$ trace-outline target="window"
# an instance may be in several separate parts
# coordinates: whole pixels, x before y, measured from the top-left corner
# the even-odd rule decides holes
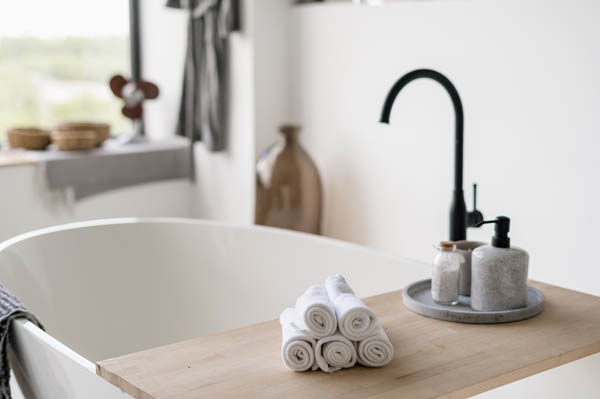
[[[108,84],[110,77],[117,73],[130,76],[129,25],[129,3],[125,0],[34,0],[30,1],[3,1],[0,5],[0,138],[4,138],[8,128],[15,126],[36,126],[48,128],[61,121],[72,120],[100,121],[110,123],[113,134],[130,129],[130,123],[121,113],[122,102],[111,94]]]

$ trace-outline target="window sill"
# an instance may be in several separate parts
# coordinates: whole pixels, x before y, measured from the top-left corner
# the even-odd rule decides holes
[[[25,156],[22,151],[10,150],[4,150],[0,152],[0,168],[4,168],[20,166],[29,165],[34,165],[37,163],[29,159]]]
[[[175,137],[164,141],[152,141],[123,145],[109,140],[101,147],[88,151],[77,151],[67,152],[50,149],[45,151],[7,150],[0,151],[0,167],[35,166],[41,168],[46,188],[51,190],[73,189],[75,200],[111,190],[146,183],[171,179],[190,178],[191,173],[189,144],[186,138]]]

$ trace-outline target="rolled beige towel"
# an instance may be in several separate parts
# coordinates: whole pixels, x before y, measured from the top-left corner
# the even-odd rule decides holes
[[[355,344],[343,336],[339,332],[331,336],[323,338],[317,341],[315,352],[316,361],[320,369],[326,372],[334,372],[344,368],[349,368],[354,366],[357,360],[357,353]]]
[[[295,371],[303,371],[311,369],[316,370],[318,366],[315,360],[315,354],[316,340],[300,331],[296,326],[298,323],[298,316],[294,308],[287,308],[280,314],[280,323],[282,327],[282,343],[281,356],[284,363],[287,367]]]
[[[370,367],[381,367],[387,365],[393,359],[394,353],[393,346],[383,328],[379,326],[379,329],[375,335],[366,338],[358,343],[358,362],[362,365]]]
[[[299,329],[303,332],[317,339],[329,336],[335,333],[337,326],[337,320],[335,311],[330,301],[324,286],[321,284],[315,284],[307,289],[303,295],[297,299],[295,308],[300,320]]]

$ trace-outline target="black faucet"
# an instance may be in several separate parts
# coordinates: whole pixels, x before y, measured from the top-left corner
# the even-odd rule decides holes
[[[455,112],[455,163],[454,188],[450,213],[450,240],[454,241],[465,240],[467,227],[477,227],[483,220],[483,214],[476,209],[476,193],[477,185],[473,184],[474,192],[474,211],[467,213],[466,208],[463,191],[463,139],[464,135],[463,130],[464,125],[463,118],[463,109],[459,94],[455,87],[448,78],[436,71],[428,69],[419,69],[408,73],[401,77],[393,86],[390,90],[386,98],[382,111],[380,122],[389,124],[389,118],[392,107],[395,100],[400,91],[409,83],[414,80],[421,78],[427,78],[435,80],[445,88],[449,95],[453,103]]]

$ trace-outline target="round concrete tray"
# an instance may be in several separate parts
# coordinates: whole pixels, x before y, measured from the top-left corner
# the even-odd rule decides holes
[[[522,320],[532,317],[538,314],[543,310],[544,302],[544,296],[541,291],[531,286],[528,286],[528,293],[527,306],[519,309],[503,311],[486,312],[476,311],[470,307],[471,303],[470,297],[460,296],[459,300],[459,304],[452,306],[438,304],[433,301],[431,295],[431,279],[414,282],[403,289],[403,302],[406,307],[416,313],[436,319],[454,322],[483,324],[487,324],[511,322]]]

